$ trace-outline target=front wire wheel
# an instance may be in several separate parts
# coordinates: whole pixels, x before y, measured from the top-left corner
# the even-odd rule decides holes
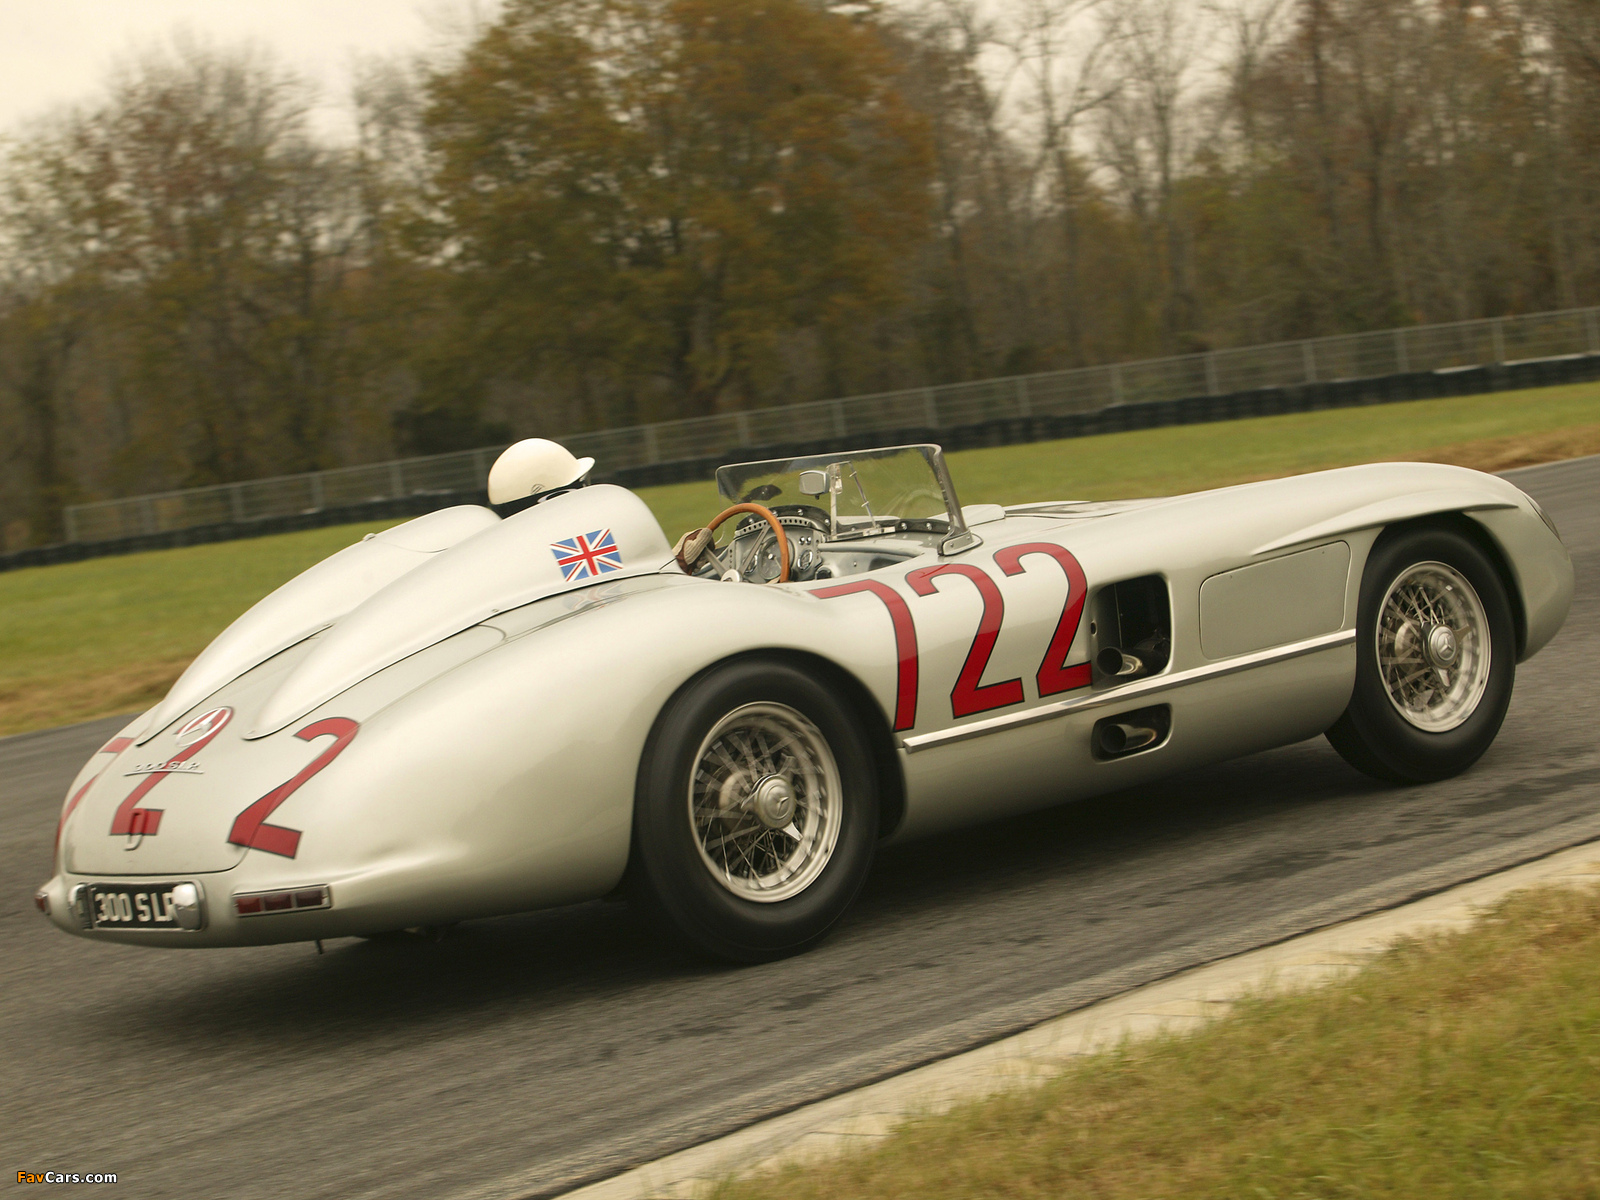
[[[1376,631],[1378,660],[1387,696],[1403,718],[1418,729],[1438,734],[1458,727],[1474,713],[1488,682],[1493,654],[1487,616],[1475,589],[1461,573],[1442,562],[1417,563],[1393,582],[1384,598]]]
[[[1494,741],[1509,705],[1515,675],[1516,631],[1505,583],[1489,554],[1461,531],[1444,523],[1399,528],[1383,535],[1374,546],[1363,571],[1357,620],[1356,673],[1349,707],[1325,735],[1342,757],[1362,772],[1389,782],[1408,784],[1446,779],[1470,767]]]
[[[838,769],[832,751],[815,724],[795,709],[769,702],[745,705],[722,718],[701,743],[688,793],[689,815],[701,859],[716,881],[737,897],[759,903],[779,902],[802,892],[826,867],[837,840],[843,803]]]

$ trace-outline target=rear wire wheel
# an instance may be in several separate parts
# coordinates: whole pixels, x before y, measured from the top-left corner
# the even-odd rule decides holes
[[[826,867],[836,844],[844,801],[835,756],[815,724],[800,711],[771,701],[744,705],[723,717],[706,736],[697,752],[687,798],[690,819],[702,863],[722,886],[736,896],[759,903],[775,903],[802,893]]]
[[[1450,778],[1471,766],[1494,741],[1508,708],[1515,675],[1515,628],[1505,586],[1494,564],[1474,542],[1452,529],[1428,526],[1397,530],[1380,538],[1368,560],[1362,581],[1357,628],[1355,685],[1348,708],[1326,735],[1337,751],[1354,767],[1384,781],[1407,784]]]
[[[693,946],[718,957],[749,962],[768,960],[803,950],[821,938],[854,899],[867,873],[877,835],[877,780],[857,715],[819,682],[787,662],[745,658],[714,668],[686,685],[660,716],[641,763],[634,823],[635,894],[650,913]]]

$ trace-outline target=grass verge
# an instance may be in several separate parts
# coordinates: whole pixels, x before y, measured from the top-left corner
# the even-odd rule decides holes
[[[1174,494],[1329,467],[1381,460],[1435,460],[1491,470],[1600,451],[1600,383],[1167,428],[951,454],[951,472],[964,503]],[[137,709],[158,698],[193,657],[238,614],[280,583],[380,524],[348,526],[0,573],[0,736]],[[640,490],[670,536],[705,522],[721,505],[710,482]]]
[[[1053,1082],[910,1123],[870,1153],[730,1183],[716,1190],[717,1200],[926,1197],[947,1200],[1007,1198],[1339,1198],[1594,1197],[1600,1185],[1600,890],[1553,888],[1512,895],[1468,932],[1400,944],[1356,975],[1310,992],[1251,1001],[1198,1033],[1133,1043],[1074,1065]]]
[[[370,531],[393,523],[332,527],[298,533],[96,559],[0,574],[0,734],[10,734],[141,709],[157,701],[199,651],[249,605],[288,579]]]

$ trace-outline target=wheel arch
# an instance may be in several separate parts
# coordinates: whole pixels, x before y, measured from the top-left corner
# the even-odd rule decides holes
[[[787,660],[829,679],[857,713],[867,734],[879,785],[879,839],[887,838],[898,828],[905,814],[906,803],[904,775],[888,721],[869,690],[859,678],[836,662],[821,655],[802,651],[785,650],[772,652],[768,656]]]
[[[1516,638],[1516,661],[1523,659],[1528,635],[1528,622],[1525,601],[1505,550],[1485,527],[1463,511],[1435,513],[1392,523],[1383,529],[1368,555],[1369,560],[1378,546],[1395,537],[1418,530],[1435,529],[1452,532],[1464,537],[1486,555],[1499,577],[1509,602]]]
[[[835,661],[817,653],[787,648],[764,648],[744,650],[713,661],[684,681],[663,704],[654,721],[645,748],[647,752],[654,743],[661,721],[678,697],[705,676],[732,663],[754,659],[760,659],[788,663],[808,673],[825,679],[857,715],[866,734],[879,787],[879,839],[887,838],[901,824],[906,808],[904,775],[887,720],[869,690],[859,678]],[[640,753],[639,771],[643,770],[647,753]],[[635,804],[639,785],[636,781]],[[630,866],[634,855],[630,849]]]

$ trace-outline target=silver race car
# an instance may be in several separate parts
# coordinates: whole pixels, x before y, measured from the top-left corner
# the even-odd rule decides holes
[[[1324,733],[1355,768],[1401,784],[1443,779],[1469,768],[1494,740],[1510,701],[1516,664],[1545,646],[1564,621],[1574,588],[1570,556],[1538,504],[1502,478],[1437,464],[1374,464],[1163,499],[960,506],[938,446],[917,445],[723,466],[717,479],[728,509],[672,546],[642,500],[617,485],[570,487],[504,519],[482,506],[448,508],[367,537],[293,579],[240,617],[197,658],[164,700],[105,744],[71,784],[60,819],[55,873],[36,900],[59,928],[84,937],[154,946],[236,946],[410,930],[626,893],[671,929],[711,954],[752,962],[795,952],[819,940],[854,899],[878,845],[1055,804]]]

